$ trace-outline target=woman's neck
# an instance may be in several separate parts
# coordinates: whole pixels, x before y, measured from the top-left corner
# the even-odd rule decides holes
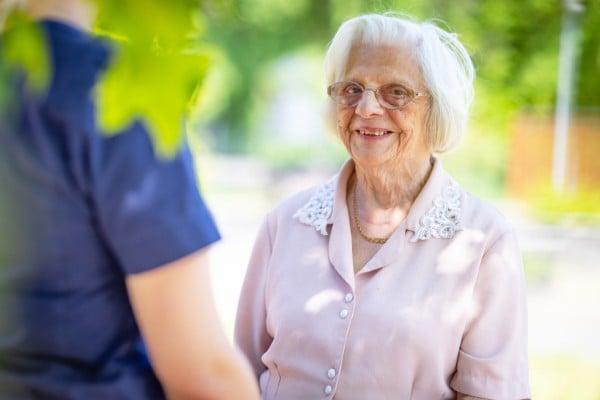
[[[431,171],[434,159],[430,158],[417,165],[412,164],[410,165],[405,164],[391,168],[382,167],[375,169],[368,169],[362,168],[358,165],[355,166],[355,175],[357,195],[363,206],[369,209],[392,209],[396,208],[403,209],[407,212],[425,184]]]

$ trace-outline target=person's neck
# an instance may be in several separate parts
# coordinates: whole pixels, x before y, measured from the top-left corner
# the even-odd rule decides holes
[[[364,202],[363,207],[367,206],[368,209],[390,209],[397,208],[402,209],[407,212],[425,184],[432,169],[434,159],[430,158],[418,164],[407,164],[397,165],[392,168],[381,167],[376,169],[364,169],[356,164],[355,170],[357,189],[360,192],[359,197]]]
[[[83,0],[40,0],[36,1],[26,1],[23,7],[23,11],[31,18],[35,20],[40,20],[49,19],[54,20],[88,31],[92,29],[94,23],[96,12],[95,7],[91,2]]]

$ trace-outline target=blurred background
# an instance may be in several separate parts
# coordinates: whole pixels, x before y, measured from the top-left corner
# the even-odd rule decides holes
[[[446,168],[466,189],[496,205],[515,224],[520,236],[528,288],[530,332],[530,373],[534,399],[600,400],[600,1],[535,0],[377,0],[181,0],[168,6],[170,14],[151,2],[135,0],[98,0],[98,29],[124,44],[100,91],[101,120],[110,132],[133,116],[142,114],[150,120],[159,150],[167,153],[182,136],[172,127],[191,96],[187,136],[196,154],[200,185],[225,237],[211,253],[214,289],[220,314],[228,333],[232,334],[238,294],[254,239],[265,212],[287,195],[329,179],[347,157],[344,150],[322,124],[321,107],[326,98],[321,63],[328,43],[342,20],[366,12],[402,11],[423,19],[439,19],[444,27],[457,33],[471,54],[477,68],[476,95],[469,130],[460,148],[441,157]],[[155,40],[151,51],[122,37],[150,35],[159,31],[172,38],[184,37],[194,50],[180,57]],[[16,52],[34,69],[41,65],[33,36],[21,36]],[[115,100],[108,95],[126,88],[128,96]],[[7,100],[0,81],[0,102]],[[0,0],[0,18],[3,5],[12,1]]]

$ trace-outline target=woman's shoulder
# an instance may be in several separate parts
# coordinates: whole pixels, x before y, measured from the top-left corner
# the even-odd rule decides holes
[[[495,231],[501,234],[514,229],[509,219],[492,201],[479,196],[461,187],[461,207],[463,223],[463,227],[467,228],[476,229],[487,231]]]
[[[319,182],[286,198],[276,205],[271,211],[268,216],[271,225],[274,223],[278,224],[283,223],[290,229],[295,229],[295,227],[310,227],[315,229],[321,234],[327,236],[327,226],[333,222],[335,212],[334,209],[340,206],[341,203],[345,201],[345,188],[348,178],[353,170],[354,164],[348,160],[337,173],[326,176],[321,176]]]
[[[445,170],[440,160],[435,158],[433,169],[427,182],[413,206],[413,212],[409,216],[409,225],[417,227],[418,238],[428,237],[436,232],[441,235],[450,229],[449,237],[454,232],[460,230],[472,230],[485,233],[504,232],[511,229],[509,221],[491,201],[471,192],[471,190],[464,186]]]
[[[321,208],[325,207],[333,201],[335,193],[335,177],[327,181],[317,183],[304,189],[298,191],[288,196],[277,203],[270,212],[270,214],[283,215],[292,217],[303,210],[307,211],[312,208]]]

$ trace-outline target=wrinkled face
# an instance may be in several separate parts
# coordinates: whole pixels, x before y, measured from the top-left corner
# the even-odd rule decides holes
[[[417,166],[430,159],[431,152],[426,142],[425,131],[425,121],[429,100],[427,96],[417,97],[400,109],[392,110],[383,107],[377,99],[374,91],[382,85],[392,82],[401,84],[418,92],[428,93],[422,82],[420,71],[411,53],[407,48],[390,45],[371,46],[367,45],[359,45],[352,48],[343,80],[357,82],[366,89],[360,101],[354,106],[348,107],[336,104],[337,131],[348,152],[357,164],[364,168],[388,168],[392,170],[400,165],[410,169],[411,165]]]

